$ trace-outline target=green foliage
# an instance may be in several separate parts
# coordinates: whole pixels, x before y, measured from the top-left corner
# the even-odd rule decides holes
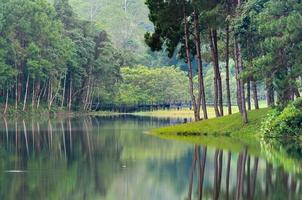
[[[187,90],[187,83],[188,81],[185,73],[178,68],[174,67],[166,67],[150,68],[143,66],[137,66],[135,67],[124,67],[121,69],[122,81],[119,87],[119,94],[117,102],[123,104],[130,104],[130,105],[142,103],[169,103],[186,102],[190,99]]]
[[[53,6],[45,0],[0,0],[0,33],[0,89],[5,92],[1,93],[4,97],[8,92],[10,101],[15,100],[17,106],[22,102],[27,103],[31,100],[31,106],[21,105],[22,109],[29,111],[29,107],[34,108],[38,108],[40,103],[48,104],[48,108],[51,113],[53,106],[65,106],[69,104],[77,104],[74,108],[88,109],[88,105],[94,98],[107,91],[113,90],[120,77],[119,67],[128,63],[122,54],[112,46],[107,33],[99,28],[95,23],[80,20],[73,11],[67,0],[56,0]]]
[[[271,112],[263,123],[262,126],[262,132],[264,135],[264,137],[280,137],[295,136],[299,136],[302,132],[301,128],[302,124],[302,98],[298,98],[297,100],[291,103],[281,111],[280,111],[276,109]]]
[[[233,21],[235,29],[235,33],[240,38],[243,54],[247,68],[248,74],[252,75],[259,80],[265,80],[269,83],[273,83],[273,86],[277,93],[278,99],[278,104],[281,106],[286,106],[290,101],[292,96],[291,91],[295,90],[297,91],[299,86],[296,80],[302,74],[301,67],[301,57],[298,52],[301,52],[301,35],[302,27],[301,23],[302,15],[301,2],[296,0],[252,0],[243,4],[243,5],[240,9],[240,14]]]

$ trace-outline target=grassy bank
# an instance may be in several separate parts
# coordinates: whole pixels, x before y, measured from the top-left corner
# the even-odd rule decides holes
[[[194,115],[193,110],[191,110],[187,108],[182,108],[184,109],[178,109],[160,110],[148,111],[142,112],[138,112],[132,113],[133,115],[140,116],[146,116],[164,118],[194,118]],[[207,109],[209,118],[213,118],[216,117],[214,108],[210,106],[208,106]],[[264,101],[259,101],[259,104],[260,108],[266,108],[266,102]],[[236,106],[232,106],[232,111],[233,113],[237,113],[238,111],[238,107]],[[228,108],[225,105],[224,108],[224,113],[227,113]],[[201,116],[203,116],[203,114],[201,111]]]
[[[152,134],[156,135],[162,138],[169,139],[174,139],[191,142],[197,144],[201,144],[235,150],[240,150],[243,146],[247,145],[251,147],[251,151],[255,151],[256,154],[257,149],[260,145],[259,140],[253,140],[260,136],[259,130],[260,130],[261,123],[266,116],[269,110],[268,108],[263,108],[259,110],[254,110],[249,112],[249,124],[243,124],[241,116],[239,113],[219,118],[214,118],[207,120],[196,122],[159,128],[152,131]]]
[[[160,110],[141,112],[137,112],[133,113],[133,115],[140,116],[146,116],[164,118],[194,118],[194,111],[187,108],[182,108],[184,109],[178,109]],[[207,107],[209,119],[210,118],[214,118],[215,116],[215,111],[213,107]],[[238,108],[239,107],[236,106],[232,107],[233,112],[238,112]],[[227,113],[227,107],[224,107],[224,112]],[[203,116],[203,114],[201,111],[201,116]]]

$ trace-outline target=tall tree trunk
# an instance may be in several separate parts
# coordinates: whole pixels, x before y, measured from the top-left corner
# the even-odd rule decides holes
[[[72,82],[73,84],[72,77],[70,81],[69,92],[69,97],[68,108],[69,112],[71,110],[72,98]]]
[[[248,123],[248,119],[246,107],[245,98],[245,92],[244,83],[241,77],[240,77],[243,71],[243,66],[241,52],[240,44],[235,40],[235,48],[236,54],[237,70],[236,68],[237,74],[237,80],[239,88],[238,91],[240,93],[239,100],[241,103],[241,113],[243,118],[243,122],[246,123]]]
[[[240,44],[235,35],[235,49],[236,55],[237,71],[237,82],[238,82],[237,86],[239,86],[239,90],[238,91],[240,94],[241,109],[241,113],[243,118],[243,122],[246,123],[248,123],[248,117],[246,108],[245,97],[245,92],[244,83],[242,79],[242,77],[240,77],[243,71],[243,63],[242,59],[241,50]],[[240,7],[241,3],[241,0],[238,0],[236,6],[239,7]]]
[[[9,91],[7,88],[6,93],[6,97],[5,106],[3,114],[5,115],[7,113],[8,105],[8,103]]]
[[[44,85],[41,89],[40,86],[41,88],[40,84],[41,83],[38,84],[40,89],[39,88],[39,92],[37,100],[37,106],[36,106],[38,110],[40,103],[40,101],[42,97],[46,91],[47,89],[46,90],[47,86],[47,83],[44,83]]]
[[[236,94],[237,106],[240,113],[242,114],[241,96],[239,80],[238,67],[237,55],[235,45],[234,46],[234,55],[235,67],[235,71],[236,87]]]
[[[197,102],[198,112],[200,112],[200,104],[202,107],[203,112],[204,116],[204,119],[208,119],[205,96],[204,82],[203,73],[203,68],[201,54],[201,49],[200,45],[201,41],[200,39],[199,22],[198,14],[195,9],[194,12],[194,16],[193,14],[194,19],[194,23],[195,41],[196,53],[196,57],[198,68],[198,73],[199,91],[198,98]]]
[[[62,110],[64,105],[65,99],[66,85],[67,71],[66,69],[64,79],[63,93],[62,96],[61,108]]]
[[[220,117],[221,116],[220,113],[218,106],[219,97],[219,93],[218,76],[218,71],[216,61],[216,54],[214,44],[215,46],[214,41],[213,31],[211,28],[209,31],[209,38],[211,51],[213,64],[214,82],[214,108],[216,117]]]
[[[23,74],[19,74],[17,80],[18,78],[17,85],[17,99],[19,103],[21,101],[22,91],[22,78],[23,80],[22,75]]]
[[[35,101],[36,97],[36,93],[34,92],[36,92],[35,83],[35,79],[33,80],[32,93],[32,109],[34,109]]]
[[[227,25],[226,32],[226,87],[227,99],[228,113],[229,115],[232,114],[231,100],[230,83],[229,66],[229,49],[230,34],[229,25]]]
[[[213,31],[213,41],[215,53],[215,62],[214,62],[216,66],[217,73],[217,77],[218,93],[218,102],[220,110],[220,116],[222,116],[224,115],[223,104],[222,84],[220,69],[219,64],[219,60],[218,43],[217,31],[215,28]]]
[[[18,79],[16,76],[16,80],[15,93],[15,108],[17,111],[18,107]]]
[[[28,74],[27,78],[25,92],[24,98],[23,109],[21,110],[25,111],[26,107],[27,99],[28,90],[29,84],[29,76]]]
[[[196,100],[194,93],[193,82],[193,72],[192,67],[190,50],[189,45],[189,40],[188,25],[186,13],[184,8],[184,25],[185,41],[186,57],[188,69],[189,85],[189,92],[191,97],[192,105],[193,103],[194,115],[195,121],[201,120],[200,119],[200,113],[198,112]]]
[[[253,98],[255,109],[259,109],[258,95],[257,90],[257,84],[255,80],[253,78],[252,83],[253,97]]]
[[[247,80],[247,102],[248,110],[251,110],[251,80],[249,77]]]
[[[272,107],[275,106],[274,90],[273,83],[272,84],[272,79],[269,77],[267,77],[266,80],[266,88],[267,96],[266,94],[267,100],[267,105],[268,107]]]

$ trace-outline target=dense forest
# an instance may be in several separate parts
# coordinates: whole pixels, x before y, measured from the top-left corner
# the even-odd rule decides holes
[[[251,108],[251,97],[254,101],[255,109],[259,109],[258,96],[258,88],[259,84],[265,85],[267,102],[268,106],[274,106],[276,102],[280,107],[284,107],[292,100],[300,96],[302,66],[300,54],[301,50],[301,38],[302,28],[301,19],[302,15],[301,2],[297,0],[253,0],[245,1],[227,0],[215,1],[199,0],[185,1],[173,0],[169,1],[159,0],[147,0],[147,4],[150,10],[150,20],[155,24],[155,32],[145,34],[146,41],[153,51],[158,51],[166,48],[171,58],[177,50],[180,57],[187,61],[191,100],[195,109],[195,119],[200,119],[200,109],[203,109],[203,118],[208,119],[205,88],[204,65],[207,61],[209,55],[213,70],[213,99],[216,116],[223,116],[223,85],[226,85],[228,112],[231,113],[231,97],[229,75],[229,64],[232,59],[235,63],[235,68],[237,103],[239,110],[243,117],[244,122],[248,122],[247,110]],[[193,79],[195,73],[192,65],[193,61],[197,63],[198,85],[196,94]],[[225,81],[222,80],[221,73],[222,66],[226,71]]]
[[[291,100],[300,96],[302,67],[299,53],[301,49],[301,3],[297,1],[283,1],[261,0],[238,1],[226,0],[213,1],[149,0],[145,1],[121,0],[92,0],[88,1],[78,0],[2,0],[0,6],[0,90],[3,113],[14,111],[26,111],[43,107],[47,109],[92,110],[93,104],[107,104],[124,105],[190,102],[193,106],[196,119],[207,118],[207,107],[213,106],[217,117],[225,115],[223,107],[228,106],[228,114],[232,114],[232,106],[236,105],[247,123],[247,110],[259,107],[259,101],[266,99],[268,106],[280,105],[284,107]]]

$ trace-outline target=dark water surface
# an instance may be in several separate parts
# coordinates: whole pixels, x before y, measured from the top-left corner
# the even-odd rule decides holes
[[[38,120],[1,120],[0,125],[0,199],[7,200],[88,200],[92,199],[109,200],[152,200],[219,199],[302,199],[301,150],[298,144],[290,142],[285,145],[277,142],[261,142],[261,148],[258,153],[250,154],[248,146],[239,151],[225,150],[219,149],[219,144],[215,147],[200,146],[172,140],[164,140],[145,134],[149,129],[175,123],[179,123],[183,120],[160,119],[144,117],[124,116],[114,117],[87,117],[61,120],[57,119],[51,120],[44,119]]]

